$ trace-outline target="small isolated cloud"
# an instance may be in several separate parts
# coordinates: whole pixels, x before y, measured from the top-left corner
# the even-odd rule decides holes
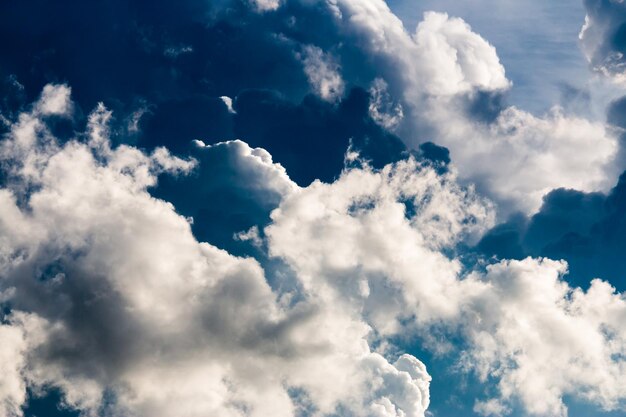
[[[194,51],[192,46],[186,45],[182,46],[170,46],[165,48],[163,53],[166,57],[171,58],[176,58],[181,55],[186,54],[192,53]]]
[[[38,102],[35,105],[37,111],[43,115],[47,115],[68,116],[72,110],[72,103],[70,98],[71,90],[67,85],[59,84],[49,84],[44,87]]]
[[[312,87],[317,95],[323,99],[328,101],[332,101],[336,100],[342,96],[344,92],[344,82],[340,73],[340,67],[331,55],[325,53],[318,47],[312,45],[308,45],[304,47],[300,58],[303,64],[305,73]]]
[[[236,114],[236,112],[233,107],[233,99],[227,96],[220,96],[220,98],[226,106],[229,113],[234,114]]]

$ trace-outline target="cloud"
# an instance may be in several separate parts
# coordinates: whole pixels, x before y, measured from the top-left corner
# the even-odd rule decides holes
[[[303,63],[305,73],[316,94],[325,100],[332,101],[342,96],[344,91],[344,83],[339,72],[339,65],[335,63],[332,57],[326,54],[319,48],[312,45],[306,45],[300,58]]]
[[[26,402],[25,383],[22,377],[22,370],[25,364],[24,351],[26,348],[23,334],[20,329],[3,323],[0,327],[0,337],[2,340],[2,345],[0,348],[0,370],[3,376],[0,382],[0,416],[5,417],[10,417],[21,414],[20,406]]]
[[[470,187],[459,186],[455,170],[411,156],[376,169],[357,156],[334,182],[297,187],[267,152],[238,141],[196,147],[196,160],[182,160],[157,147],[150,155],[128,145],[112,146],[108,138],[111,113],[101,104],[90,114],[87,130],[76,139],[59,144],[36,107],[18,117],[5,140],[3,156],[13,178],[0,193],[2,293],[9,310],[0,329],[10,341],[0,352],[11,359],[7,381],[0,385],[4,412],[18,415],[29,391],[39,394],[52,387],[61,391],[64,405],[94,416],[119,413],[162,417],[216,414],[228,416],[292,416],[298,414],[423,417],[429,405],[431,378],[423,363],[394,344],[403,337],[418,338],[425,349],[453,358],[464,372],[475,375],[485,388],[474,409],[485,414],[506,413],[519,404],[531,415],[565,416],[564,397],[571,396],[609,410],[622,410],[626,394],[623,390],[626,300],[607,283],[596,279],[587,291],[569,286],[562,278],[567,264],[546,259],[504,261],[491,265],[464,265],[460,251],[494,224],[493,206]],[[196,175],[199,166],[210,165],[211,157],[223,162],[214,178],[204,172],[195,182],[217,181],[217,190],[231,183],[233,189],[275,199],[270,224],[255,235],[275,265],[237,256],[195,238],[188,219],[176,212],[175,206],[147,192],[168,175]],[[435,341],[461,337],[460,344]],[[37,161],[31,164],[13,164],[16,160]],[[277,275],[294,285],[282,286]]]
[[[456,185],[454,174],[438,175],[434,169],[411,159],[384,167],[379,173],[368,168],[348,170],[333,184],[317,182],[288,196],[272,214],[272,224],[265,229],[270,255],[281,257],[293,268],[302,281],[305,290],[320,297],[336,297],[347,300],[371,320],[371,325],[382,334],[393,334],[401,330],[401,320],[412,317],[421,322],[456,316],[463,293],[472,291],[473,282],[456,282],[461,265],[438,252],[443,248],[453,246],[465,237],[469,239],[491,224],[493,217],[490,205],[472,192]]]
[[[377,78],[373,82],[369,90],[370,97],[369,112],[370,116],[379,124],[387,129],[392,130],[400,124],[404,116],[402,105],[399,103],[393,103],[388,91],[388,84],[381,78]]]
[[[519,261],[503,261],[464,275],[457,259],[442,256],[441,249],[455,245],[467,231],[466,226],[484,227],[489,224],[488,206],[426,169],[422,170],[409,161],[375,172],[359,170],[348,171],[333,184],[316,183],[289,196],[272,215],[273,223],[265,229],[270,253],[285,260],[301,278],[306,291],[350,306],[363,314],[378,335],[435,334],[439,331],[451,338],[462,334],[463,342],[429,346],[440,354],[457,356],[459,368],[474,373],[485,386],[495,384],[498,393],[475,402],[475,411],[488,415],[503,415],[511,413],[517,403],[530,415],[566,416],[568,411],[563,398],[568,396],[597,405],[604,410],[622,410],[626,396],[620,382],[625,376],[623,354],[626,343],[626,329],[622,324],[626,308],[626,299],[606,282],[595,279],[587,291],[569,285],[563,278],[567,268],[565,262],[529,258]],[[416,212],[404,204],[413,201]],[[428,336],[421,341],[429,347]]]
[[[466,324],[471,344],[465,358],[465,365],[475,370],[482,381],[492,378],[497,378],[500,400],[477,403],[476,409],[486,415],[501,415],[503,410],[510,409],[511,401],[519,400],[530,415],[566,416],[568,411],[562,399],[568,394],[599,405],[603,410],[622,410],[625,404],[626,392],[621,382],[625,376],[623,354],[626,343],[626,328],[622,325],[626,312],[626,298],[604,281],[594,280],[587,292],[570,287],[559,278],[566,272],[566,263],[547,260],[534,260],[529,258],[521,261],[505,261],[488,267],[484,278],[489,284],[484,293],[471,301],[475,317],[468,316],[471,322]]]
[[[467,107],[481,107],[479,100],[486,95],[497,97],[511,87],[494,48],[462,20],[442,13],[427,12],[412,36],[383,1],[367,2],[347,0],[334,2],[335,20],[345,25],[339,35],[339,39],[348,39],[362,51],[371,63],[371,70],[387,84],[386,90],[392,100],[399,100],[405,116],[396,130],[412,148],[429,139],[448,148],[462,179],[477,184],[480,190],[498,203],[504,215],[519,209],[529,214],[539,208],[543,196],[552,189],[561,186],[588,191],[607,190],[620,168],[615,166],[618,149],[617,136],[610,126],[581,117],[573,116],[556,107],[544,115],[537,116],[515,107],[506,107],[502,101],[495,103],[488,118],[477,117]],[[363,79],[362,73],[344,68],[344,79]],[[591,171],[581,176],[579,166],[593,167]],[[374,112],[373,117],[383,125],[387,122]],[[376,107],[377,94],[372,94],[372,103]]]
[[[617,173],[615,158],[618,154],[619,146],[615,130],[604,124],[565,114],[562,109],[554,108],[541,118],[514,107],[503,109],[491,124],[478,122],[462,117],[462,110],[450,111],[455,103],[448,103],[446,108],[433,111],[432,115],[438,126],[438,143],[450,149],[452,158],[462,176],[477,184],[480,189],[499,203],[503,214],[518,210],[531,214],[540,207],[543,196],[554,188],[563,187],[588,191],[607,190]],[[588,167],[583,176],[580,170],[581,166]]]
[[[54,386],[62,392],[64,405],[92,415],[125,413],[165,417],[216,414],[228,416],[292,416],[298,407],[312,407],[324,416],[343,410],[352,415],[367,416],[374,410],[380,415],[423,416],[428,403],[429,377],[422,362],[406,354],[393,363],[369,349],[366,337],[370,327],[351,311],[313,295],[297,302],[290,293],[275,292],[269,285],[259,264],[254,259],[237,257],[193,237],[189,223],[167,202],[151,197],[146,188],[156,185],[158,174],[189,174],[195,163],[171,156],[162,147],[149,154],[125,145],[111,147],[106,135],[110,113],[101,105],[90,116],[91,124],[84,138],[57,144],[39,113],[22,114],[5,140],[7,144],[3,161],[25,157],[39,161],[35,166],[17,165],[13,171],[15,184],[27,181],[31,188],[10,187],[2,189],[1,218],[15,220],[2,223],[3,248],[1,289],[7,291],[10,310],[1,329],[8,343],[2,345],[3,365],[11,364],[1,389],[4,412],[19,415],[26,397],[25,386],[37,393]],[[244,182],[254,178],[267,187],[289,195],[297,191],[280,166],[273,164],[267,151],[250,148],[242,142],[230,142],[200,149],[200,153],[220,150],[230,152]]]
[[[601,277],[608,280],[621,291],[626,289],[624,278],[626,270],[620,259],[625,243],[623,237],[624,196],[626,191],[623,173],[616,186],[607,193],[587,193],[575,190],[561,188],[552,191],[545,196],[540,210],[531,216],[512,218],[489,231],[482,239],[477,249],[488,256],[494,255],[501,259],[508,258],[522,259],[528,256],[541,256],[566,260],[569,265],[568,282],[586,287],[592,277]]]
[[[223,101],[227,108],[230,114],[236,114],[236,112],[233,108],[232,103],[232,98],[231,98],[227,96],[222,96],[219,98]]]
[[[307,185],[316,178],[331,182],[341,172],[344,151],[350,138],[377,148],[377,153],[396,154],[400,147],[416,148],[429,141],[447,147],[463,181],[476,183],[478,188],[499,204],[504,215],[519,208],[528,213],[540,206],[542,196],[552,188],[562,186],[589,191],[606,190],[621,169],[614,134],[604,124],[562,111],[537,116],[507,105],[503,97],[511,86],[494,47],[462,20],[443,13],[428,12],[414,30],[408,31],[384,1],[342,0],[327,2],[293,0],[285,2],[270,2],[262,14],[254,1],[227,1],[206,3],[184,2],[176,6],[164,3],[129,16],[121,1],[112,3],[120,30],[107,39],[97,36],[112,25],[107,11],[86,9],[80,2],[64,9],[41,9],[42,15],[53,16],[42,29],[51,44],[65,44],[67,48],[45,48],[30,27],[19,31],[10,24],[26,12],[24,4],[5,11],[3,25],[19,35],[21,50],[7,50],[7,59],[24,64],[15,70],[29,97],[34,97],[48,78],[67,80],[79,92],[78,107],[93,108],[102,98],[121,120],[132,120],[139,102],[151,109],[137,123],[137,129],[113,128],[112,141],[131,144],[148,149],[163,145],[179,156],[190,152],[189,142],[198,138],[209,144],[242,137],[254,147],[265,147],[299,185]],[[353,88],[371,90],[365,107],[371,109],[365,133],[354,116],[348,128],[330,117],[330,107],[316,106],[307,94],[314,94],[332,102],[343,101],[346,109]],[[193,53],[179,55],[175,60],[164,57],[162,52],[174,44],[192,48]],[[74,31],[77,16],[91,16],[88,39]],[[594,167],[590,177],[583,176],[566,161],[573,156],[581,165]],[[371,126],[392,130],[398,137],[389,142]],[[274,125],[250,115],[271,113]],[[124,69],[115,66],[102,73],[109,62],[128,62]],[[233,97],[232,110],[218,97]],[[543,174],[539,161],[549,166],[550,175]],[[377,80],[384,80],[387,89],[374,88]],[[100,74],[97,84],[84,74]],[[68,62],[83,62],[79,72]],[[231,113],[244,110],[244,116]],[[394,161],[388,155],[383,163]],[[352,107],[351,117],[359,113]],[[542,172],[530,177],[528,172]]]
[[[259,12],[264,12],[273,11],[279,8],[281,4],[281,0],[250,0],[251,2],[256,8]]]
[[[619,170],[617,134],[612,127],[555,109],[540,117],[504,104],[509,82],[494,48],[464,21],[441,13],[429,13],[411,34],[382,0],[293,1],[161,4],[127,13],[122,2],[112,2],[111,10],[43,7],[41,26],[14,28],[30,5],[14,5],[0,20],[21,41],[5,55],[25,83],[16,106],[3,113],[4,130],[10,130],[0,149],[4,172],[0,197],[1,299],[8,309],[1,328],[13,342],[1,354],[15,359],[0,390],[7,412],[14,413],[24,404],[27,389],[39,394],[51,387],[61,390],[66,405],[93,415],[290,415],[423,416],[428,406],[430,377],[418,359],[400,354],[412,346],[451,358],[481,381],[475,411],[495,415],[522,410],[530,414],[565,415],[567,398],[585,401],[604,409],[623,410],[623,343],[623,296],[599,280],[585,292],[563,281],[565,263],[524,257],[566,254],[576,268],[576,251],[599,250],[598,260],[620,260],[620,191],[605,196],[552,189],[566,186],[587,192],[606,190]],[[465,253],[494,222],[496,209],[481,194],[495,199],[500,215],[520,210],[529,215],[543,204],[537,217],[504,227],[513,236],[528,225],[530,238],[514,237],[517,262],[504,260],[483,270],[490,261]],[[188,46],[194,53],[163,56],[172,45]],[[44,84],[50,79],[70,80],[78,100],[72,103],[68,84]],[[580,273],[585,284],[601,271],[596,265]],[[573,330],[582,328],[590,335],[587,340]],[[110,31],[112,14],[119,29]]]
[[[44,87],[40,98],[36,105],[36,110],[43,115],[54,115],[65,116],[69,115],[72,107],[70,98],[71,90],[68,86],[61,84],[55,85],[49,84]]]
[[[451,95],[470,92],[476,89],[487,90],[500,90],[508,87],[509,83],[493,47],[478,35],[472,32],[470,26],[460,19],[451,18],[445,13],[427,12],[412,36],[405,30],[403,24],[391,11],[383,1],[365,2],[354,0],[337,0],[335,4],[339,12],[338,17],[357,38],[356,42],[370,54],[386,63],[393,72],[385,75],[391,75],[393,79],[404,83],[407,88],[405,92],[408,100],[413,101],[421,94],[442,95]],[[384,71],[386,67],[381,65],[379,69]]]
[[[626,7],[622,1],[612,0],[606,1],[584,0],[586,15],[584,24],[579,35],[583,51],[593,70],[598,72],[619,82],[624,82],[626,64],[624,58],[624,52],[626,52],[626,39],[623,34],[626,22]]]

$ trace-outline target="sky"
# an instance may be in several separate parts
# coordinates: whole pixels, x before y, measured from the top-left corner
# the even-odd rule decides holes
[[[626,416],[626,7],[622,0],[517,1],[473,0],[227,0],[133,1],[25,0],[0,2],[0,276],[0,417],[617,417]]]
[[[585,10],[581,1],[558,0],[549,2],[533,1],[522,2],[516,1],[477,0],[467,1],[427,0],[414,1],[398,0],[390,0],[388,4],[409,29],[415,27],[425,11],[434,10],[463,18],[478,33],[496,47],[500,59],[513,86],[509,93],[510,102],[523,108],[538,113],[544,112],[554,105],[567,106],[570,99],[567,93],[573,90],[584,90],[593,79],[588,69],[588,64],[580,50],[578,35],[584,22]]]

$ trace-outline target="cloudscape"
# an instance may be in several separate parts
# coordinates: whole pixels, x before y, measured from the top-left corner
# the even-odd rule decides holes
[[[626,415],[626,6],[622,0],[435,1],[431,0],[62,0],[0,1],[0,357],[0,417],[618,417]]]

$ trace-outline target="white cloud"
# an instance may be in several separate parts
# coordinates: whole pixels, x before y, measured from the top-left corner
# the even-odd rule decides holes
[[[308,45],[303,48],[302,56],[299,56],[302,61],[304,67],[304,71],[311,85],[318,96],[325,100],[330,101],[336,100],[342,96],[344,92],[344,83],[340,73],[340,67],[335,61],[333,57],[325,53],[318,47],[312,45]]]
[[[39,100],[35,105],[35,108],[37,112],[43,115],[51,115],[68,116],[72,110],[72,103],[70,98],[71,90],[67,85],[61,84],[47,84],[44,88]]]
[[[477,410],[486,415],[498,415],[509,409],[513,401],[519,400],[530,415],[565,416],[568,410],[563,401],[564,396],[574,396],[598,405],[605,410],[625,409],[626,389],[623,383],[626,377],[624,354],[626,350],[626,295],[617,293],[606,281],[594,280],[587,291],[571,288],[560,278],[566,269],[564,262],[529,259],[521,261],[505,261],[489,267],[483,279],[488,283],[483,294],[473,299],[465,324],[472,347],[467,353],[465,365],[477,371],[481,379],[497,378],[500,397],[477,404]]]
[[[611,185],[622,167],[616,159],[618,148],[616,136],[604,123],[567,115],[561,110],[556,109],[543,116],[536,116],[514,107],[506,108],[495,121],[478,120],[467,112],[467,103],[481,93],[498,94],[510,88],[511,84],[507,79],[495,49],[462,20],[442,13],[426,12],[413,35],[409,34],[384,1],[334,0],[332,4],[346,37],[365,51],[378,76],[386,81],[391,99],[401,100],[405,116],[397,128],[412,147],[428,140],[447,147],[462,179],[476,184],[499,205],[503,216],[520,209],[530,214],[538,208],[545,192],[557,187],[575,188],[585,191],[605,190]],[[383,125],[386,119],[377,117]]]
[[[147,191],[161,172],[189,172],[194,162],[181,160],[158,148],[151,156],[129,146],[110,147],[106,126],[110,113],[101,105],[92,114],[85,140],[74,140],[58,144],[36,112],[22,115],[5,141],[4,162],[24,157],[39,161],[25,170],[22,164],[13,169],[14,182],[34,185],[25,190],[18,186],[2,190],[0,201],[2,249],[0,288],[13,309],[1,331],[4,340],[0,353],[7,378],[0,385],[2,412],[21,416],[27,387],[36,393],[55,386],[62,391],[64,403],[90,416],[105,413],[156,417],[235,416],[293,416],[296,409],[312,405],[322,416],[344,410],[351,415],[366,417],[381,403],[408,417],[422,417],[428,404],[429,377],[422,363],[407,354],[394,363],[371,351],[366,340],[371,328],[354,311],[312,295],[296,302],[291,294],[272,291],[258,262],[237,257],[193,238],[188,221],[176,213],[172,204],[151,197]],[[245,175],[262,175],[258,180],[271,182],[288,195],[298,192],[279,165],[273,164],[267,151],[250,148],[241,141],[212,145],[229,149]]]
[[[0,347],[0,366],[7,377],[0,384],[0,398],[5,416],[20,415],[27,387],[37,393],[52,386],[61,389],[66,404],[94,416],[102,412],[154,417],[237,416],[292,416],[311,407],[321,416],[340,413],[361,417],[423,417],[429,404],[430,378],[423,363],[409,355],[391,358],[372,351],[369,343],[386,344],[390,335],[422,335],[424,345],[430,348],[428,335],[433,328],[462,336],[467,345],[460,363],[486,383],[496,381],[496,394],[477,401],[475,411],[490,415],[506,414],[519,403],[529,415],[563,416],[567,413],[563,397],[571,396],[609,410],[623,410],[626,346],[626,297],[597,279],[587,291],[570,288],[562,279],[565,263],[547,260],[504,261],[467,275],[453,253],[457,244],[474,239],[493,224],[493,208],[470,188],[458,186],[454,170],[443,175],[411,158],[376,171],[366,166],[348,169],[331,185],[317,181],[305,188],[296,187],[266,151],[235,141],[208,146],[223,151],[239,166],[238,176],[280,193],[282,201],[265,233],[269,254],[282,259],[298,290],[272,288],[256,260],[240,258],[194,238],[189,224],[169,203],[151,197],[147,191],[160,173],[187,173],[195,162],[177,159],[161,148],[148,155],[130,146],[111,147],[107,135],[108,111],[101,105],[92,113],[85,139],[57,144],[37,110],[20,116],[5,141],[2,160],[38,162],[14,164],[10,186],[0,191],[0,297],[14,308],[0,332],[8,342]],[[460,354],[452,344],[438,347],[437,354]]]
[[[250,0],[251,4],[255,7],[257,11],[262,13],[277,10],[281,5],[281,0]]]
[[[229,113],[234,114],[236,114],[236,112],[233,108],[233,99],[227,96],[221,96],[220,98],[226,106]]]
[[[384,1],[336,0],[332,4],[339,10],[338,17],[356,37],[356,42],[373,56],[382,62],[378,69],[385,80],[403,84],[405,97],[409,102],[413,102],[423,95],[452,95],[471,92],[477,89],[495,91],[507,88],[511,83],[506,79],[504,68],[500,63],[494,47],[472,31],[469,25],[459,18],[451,18],[445,13],[427,12],[412,36],[404,28],[402,23],[391,11]]]
[[[223,150],[237,173],[238,181],[245,183],[248,190],[259,190],[265,192],[272,192],[277,194],[282,197],[287,195],[299,187],[289,177],[285,169],[281,164],[273,162],[271,154],[264,149],[260,148],[252,148],[246,143],[240,140],[236,140],[216,143],[211,145],[206,145],[201,141],[198,140],[193,142],[201,149],[208,151],[212,150],[215,151]]]
[[[543,196],[553,189],[563,187],[586,191],[608,190],[613,183],[618,171],[615,160],[618,150],[617,134],[602,123],[593,122],[583,118],[565,115],[561,109],[555,108],[540,118],[514,107],[507,108],[490,125],[466,119],[462,109],[453,102],[434,103],[429,115],[438,127],[437,143],[450,148],[452,161],[458,168],[462,177],[479,185],[482,191],[498,202],[503,213],[519,210],[532,214],[541,206]]]
[[[272,215],[273,223],[265,229],[270,254],[281,257],[295,270],[306,291],[319,297],[345,300],[369,319],[369,323],[382,335],[400,331],[399,320],[415,314],[418,321],[427,322],[433,318],[452,317],[458,313],[459,299],[472,290],[472,282],[456,283],[461,264],[442,255],[439,251],[490,226],[494,218],[489,205],[471,191],[457,187],[453,173],[440,177],[432,168],[420,166],[414,159],[387,166],[379,173],[366,168],[348,170],[333,184],[317,182],[288,196]]]
[[[22,370],[25,360],[24,358],[25,342],[21,329],[9,325],[1,324],[0,327],[0,360],[0,372],[2,376],[0,379],[0,417],[11,417],[21,415],[20,407],[26,400],[25,385],[22,376]]]
[[[487,267],[486,272],[462,273],[459,262],[442,255],[441,249],[456,244],[473,224],[479,229],[490,224],[489,205],[454,184],[453,177],[438,177],[429,169],[419,169],[415,162],[406,161],[377,172],[366,169],[348,170],[333,184],[315,183],[288,196],[272,215],[273,224],[265,229],[270,254],[281,257],[293,268],[308,294],[348,308],[363,316],[381,339],[394,334],[407,335],[414,331],[421,335],[423,344],[441,354],[460,355],[461,369],[474,373],[487,388],[495,381],[496,395],[477,401],[474,410],[485,415],[506,415],[520,405],[528,415],[561,417],[568,413],[563,398],[570,397],[593,404],[604,410],[622,410],[626,401],[626,392],[621,382],[626,378],[626,295],[618,293],[606,282],[594,279],[588,291],[570,287],[562,278],[567,269],[564,262],[536,259],[505,261]],[[454,345],[432,346],[427,336],[434,328],[465,339],[464,352]],[[393,406],[384,402],[376,403],[376,415],[396,415]],[[416,213],[407,212],[404,201],[415,201]]]

